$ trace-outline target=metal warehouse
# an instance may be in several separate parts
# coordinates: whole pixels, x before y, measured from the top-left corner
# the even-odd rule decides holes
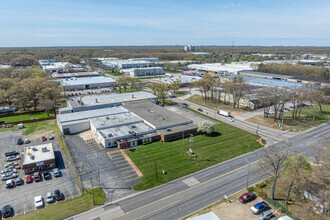
[[[136,76],[148,76],[163,75],[164,72],[162,67],[149,67],[145,68],[134,68],[122,70],[122,71],[125,75]]]
[[[174,82],[175,81],[180,81],[182,85],[181,85],[182,87],[187,86],[189,86],[192,82],[197,81],[201,79],[201,77],[185,76],[179,76],[177,77],[162,78],[158,79],[158,80],[163,83],[170,84]]]
[[[85,89],[100,88],[109,87],[113,86],[113,85],[115,81],[114,79],[107,77],[99,76],[97,77],[87,77],[71,78],[61,79],[59,80],[64,90],[68,90]]]

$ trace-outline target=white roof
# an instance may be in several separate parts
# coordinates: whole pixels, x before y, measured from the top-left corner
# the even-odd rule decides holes
[[[139,123],[143,122],[144,120],[141,118],[130,112],[126,112],[124,113],[116,114],[112,115],[94,118],[90,120],[91,124],[97,129],[101,129],[106,128],[121,126],[130,124]]]
[[[205,71],[220,72],[237,73],[237,71],[246,70],[252,70],[251,63],[245,62],[239,62],[230,64],[216,63],[212,63],[198,64],[194,64],[188,65],[188,68],[193,69],[201,70]]]
[[[201,78],[202,77],[194,76],[196,77],[190,76],[181,76],[177,77],[163,78],[157,79],[164,83],[169,84],[170,84],[175,81],[178,80],[182,81],[180,82],[184,84],[186,83],[189,83],[200,80]]]
[[[44,144],[35,146],[25,147],[24,152],[25,153],[23,165],[41,162],[46,160],[55,159],[52,143],[46,143],[48,144]]]
[[[115,80],[109,77],[100,76],[97,76],[93,77],[79,77],[63,79],[59,79],[58,81],[60,82],[62,86],[68,86],[85,85],[97,84],[106,83],[111,83],[115,82]]]
[[[205,213],[205,214],[190,218],[187,220],[220,220],[220,218],[216,215],[215,214],[215,213],[211,211],[212,212]]]

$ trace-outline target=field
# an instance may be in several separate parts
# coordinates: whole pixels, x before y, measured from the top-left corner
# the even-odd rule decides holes
[[[61,202],[47,207],[39,210],[36,212],[32,212],[17,219],[33,220],[34,219],[49,219],[58,220],[66,218],[75,215],[93,208],[96,206],[104,204],[106,200],[106,196],[102,190],[97,187],[94,191],[95,201],[95,205],[93,205],[93,198],[92,189],[82,194],[82,196]]]
[[[127,154],[137,166],[143,174],[142,181],[133,188],[136,190],[144,190],[178,178],[219,163],[249,152],[260,148],[263,146],[256,142],[255,135],[225,123],[220,122],[215,125],[215,134],[211,136],[203,134],[194,137],[192,148],[193,151],[198,157],[190,160],[188,152],[189,148],[189,138],[166,143],[158,142],[153,143],[128,150]],[[156,182],[156,177],[155,162],[157,165],[157,170],[158,182]],[[162,172],[163,168],[166,172],[165,176]]]
[[[292,119],[292,111],[285,112],[284,117],[284,123],[283,130],[296,131],[303,131],[326,122],[330,121],[330,105],[323,105],[322,108],[322,115],[319,111],[319,106],[316,106],[315,113],[315,120],[313,123],[313,119],[314,109],[312,106],[308,107],[302,108],[300,117],[295,120]],[[278,125],[278,123],[282,121],[280,120],[276,120],[276,124],[275,125],[273,116],[269,116],[269,118],[264,118],[263,115],[260,115],[246,120],[254,123],[258,123],[258,120],[261,119],[260,124],[269,127],[280,129]]]
[[[35,118],[37,119],[51,117],[55,115],[52,113],[40,112],[38,113],[34,113],[30,114],[20,115],[13,116],[0,118],[0,121],[3,121],[5,123],[9,123],[21,121],[27,120],[31,120]]]
[[[23,132],[24,135],[37,135],[39,134],[33,134],[35,133],[46,131],[51,133],[57,126],[56,120],[55,119],[53,120],[42,121],[36,122],[24,123],[24,127]],[[0,132],[15,131],[20,130],[17,125],[15,125],[11,128],[3,128],[5,127],[0,128]],[[40,137],[38,137],[38,138],[42,137],[39,135]]]
[[[218,111],[220,109],[228,111],[232,112],[231,113],[231,115],[235,116],[239,114],[247,112],[248,111],[241,108],[237,109],[233,109],[232,105],[230,104],[224,104],[221,102],[220,104],[214,103],[207,101],[205,102],[202,97],[201,95],[194,95],[187,99],[186,100],[188,101],[208,108],[211,109]]]

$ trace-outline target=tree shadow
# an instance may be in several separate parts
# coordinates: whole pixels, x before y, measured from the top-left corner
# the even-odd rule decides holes
[[[210,134],[206,134],[207,137],[216,137],[221,136],[221,133],[219,132],[214,132]]]

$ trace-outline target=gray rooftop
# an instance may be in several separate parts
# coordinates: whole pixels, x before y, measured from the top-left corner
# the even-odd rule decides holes
[[[158,130],[158,129],[162,129],[180,125],[192,123],[192,120],[191,120],[171,111],[167,110],[167,109],[147,101],[143,101],[139,102],[133,102],[125,103],[124,107],[131,111],[135,114],[142,118],[151,125]]]
[[[57,115],[57,120],[61,123],[71,122],[81,120],[94,118],[103,116],[107,116],[117,114],[130,112],[122,106],[117,106],[115,107],[103,108],[101,109],[93,110],[78,112],[63,114]]]
[[[111,78],[107,77],[100,76],[97,76],[93,77],[86,77],[70,78],[57,80],[61,83],[62,86],[66,86],[83,85],[92,84],[107,83],[111,83],[115,82],[115,80]]]
[[[139,123],[128,125],[120,126],[106,129],[98,131],[100,134],[106,138],[115,138],[113,139],[127,137],[131,136],[131,132],[135,132],[137,136],[138,136],[155,132],[155,129],[154,129],[147,125],[142,122],[143,123]]]
[[[140,100],[155,99],[158,97],[148,92],[139,91],[141,92],[123,93],[119,94],[91,95],[85,96],[81,98],[77,97],[72,98],[68,101],[72,107],[89,106],[99,105],[120,103],[124,102],[135,101]],[[77,101],[81,99],[83,105],[82,105]]]
[[[94,118],[90,120],[91,124],[98,130],[101,129],[114,127],[132,124],[139,123],[143,122],[143,119],[129,112],[125,112],[127,113],[123,113],[101,117]]]
[[[180,76],[178,77],[162,78],[158,79],[162,82],[167,84],[171,84],[173,82],[177,80],[179,80],[184,84],[189,83],[200,80],[202,78],[200,77],[184,76]]]
[[[24,156],[24,160],[23,165],[25,165],[40,162],[48,160],[55,159],[52,143],[46,143],[48,144],[44,144],[36,146],[25,147],[24,151],[25,155]],[[44,147],[44,151],[43,149]]]

